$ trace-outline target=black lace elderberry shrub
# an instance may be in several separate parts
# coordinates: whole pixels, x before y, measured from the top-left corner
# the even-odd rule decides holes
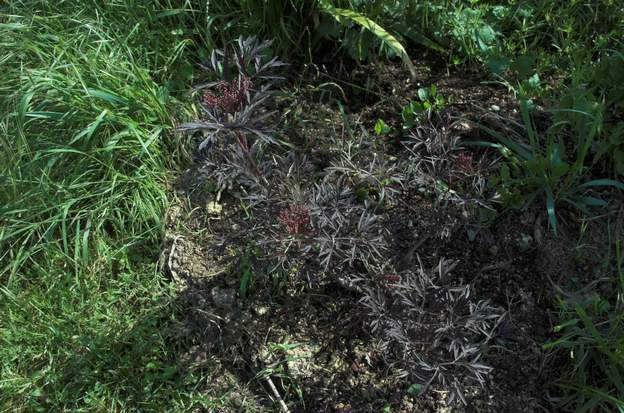
[[[243,108],[246,101],[247,94],[252,90],[253,84],[250,78],[246,76],[229,82],[223,81],[216,84],[217,94],[209,90],[204,90],[201,103],[210,110],[214,111],[218,111],[229,114],[234,114]]]
[[[217,79],[197,86],[193,89],[203,92],[198,102],[201,110],[199,119],[181,125],[177,131],[190,132],[200,132],[204,135],[199,147],[199,151],[211,150],[217,152],[238,152],[231,155],[221,154],[205,156],[208,166],[214,164],[219,166],[220,172],[228,174],[221,179],[230,182],[241,176],[252,177],[252,181],[264,181],[262,166],[256,155],[262,152],[259,143],[274,143],[272,136],[273,129],[266,123],[275,112],[266,111],[265,104],[272,95],[275,84],[283,78],[276,75],[276,69],[286,64],[275,58],[267,60],[265,55],[272,42],[268,41],[260,42],[254,36],[246,39],[241,38],[221,49],[213,50],[210,60],[202,66],[210,76]],[[234,159],[238,162],[230,162],[227,168],[220,167],[221,163]],[[243,156],[244,163],[240,163],[239,155]],[[219,146],[214,144],[221,137]]]
[[[387,363],[402,371],[413,382],[421,384],[421,393],[425,393],[430,386],[441,385],[450,390],[447,400],[448,405],[460,402],[466,403],[466,388],[473,386],[484,386],[492,368],[484,362],[482,351],[489,343],[497,338],[499,327],[504,324],[505,312],[486,301],[473,299],[471,286],[454,284],[450,275],[457,263],[442,259],[434,269],[425,269],[419,259],[419,265],[414,269],[396,273],[390,268],[380,268],[377,273],[382,274],[377,280],[363,279],[356,280],[363,294],[361,302],[369,312],[371,331],[378,337],[380,348],[386,356]]]
[[[279,219],[286,232],[290,235],[302,235],[307,234],[311,231],[310,218],[310,210],[306,207],[302,205],[291,205],[279,213]]]
[[[271,129],[264,124],[272,113],[263,112],[263,104],[271,96],[273,88],[282,78],[275,73],[277,68],[286,65],[275,57],[265,62],[265,53],[273,42],[269,41],[260,42],[254,37],[244,39],[239,37],[238,41],[223,48],[213,50],[209,62],[201,66],[216,80],[198,85],[193,89],[204,91],[200,100],[201,119],[183,124],[178,129],[182,131],[204,131],[207,135],[200,145],[201,149],[210,143],[220,134],[247,135],[251,134],[266,142],[273,143],[269,133]]]

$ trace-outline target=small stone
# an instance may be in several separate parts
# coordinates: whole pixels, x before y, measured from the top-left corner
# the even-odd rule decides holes
[[[531,245],[533,241],[533,237],[527,234],[523,233],[517,241],[517,243],[520,249],[524,251],[528,249]]]
[[[465,120],[461,120],[459,121],[454,123],[451,127],[451,129],[456,131],[463,132],[470,132],[473,128],[471,124],[467,121]]]
[[[216,202],[208,202],[207,206],[206,208],[208,213],[217,215],[220,214],[223,208],[223,206],[215,201]]]
[[[254,305],[252,306],[252,310],[259,316],[263,316],[267,314],[269,310],[269,307],[264,305],[258,304],[259,305]]]

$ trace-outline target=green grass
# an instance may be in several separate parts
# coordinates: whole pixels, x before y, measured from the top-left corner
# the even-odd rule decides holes
[[[604,288],[601,293],[594,293],[587,297],[559,297],[560,323],[554,329],[561,336],[544,346],[548,349],[560,349],[569,359],[557,383],[563,391],[559,405],[566,411],[587,412],[611,412],[624,410],[624,329],[621,325],[624,321],[624,273],[622,265],[621,244],[619,238],[615,243],[615,265],[606,265],[609,271],[606,278],[608,288]]]
[[[180,344],[168,339],[174,309],[170,288],[157,265],[162,243],[164,213],[167,207],[166,184],[184,145],[169,132],[176,122],[173,114],[184,115],[168,89],[175,73],[188,40],[163,32],[163,27],[136,16],[148,10],[130,2],[111,2],[104,9],[85,2],[11,2],[0,7],[0,103],[3,115],[0,121],[0,338],[0,411],[189,411],[192,405],[211,406],[209,398],[193,390],[198,377],[181,376],[176,362]]]

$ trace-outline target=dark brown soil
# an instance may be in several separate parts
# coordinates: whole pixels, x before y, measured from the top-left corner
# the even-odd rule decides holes
[[[555,239],[551,234],[540,206],[525,212],[505,211],[495,201],[491,206],[499,212],[486,222],[479,220],[473,210],[450,200],[441,200],[430,180],[401,191],[396,202],[386,207],[384,226],[389,232],[392,266],[399,271],[420,264],[433,269],[442,258],[458,262],[452,273],[454,283],[471,286],[475,300],[488,300],[507,315],[498,329],[498,338],[483,350],[484,361],[493,368],[484,387],[469,386],[465,392],[466,404],[446,406],[447,387],[434,383],[423,396],[410,393],[410,382],[387,359],[369,325],[370,315],[360,302],[361,294],[330,273],[319,273],[317,282],[302,280],[296,268],[281,275],[255,273],[253,286],[241,296],[241,276],[262,266],[246,254],[256,234],[276,225],[273,211],[253,212],[251,217],[236,198],[225,193],[217,204],[210,184],[192,166],[180,178],[174,190],[179,202],[170,210],[166,267],[179,287],[179,338],[195,343],[184,358],[189,370],[210,369],[215,380],[205,382],[207,394],[226,394],[223,411],[279,411],[279,403],[264,376],[268,376],[291,411],[312,412],[522,412],[553,411],[548,399],[557,358],[545,353],[541,345],[551,339],[554,292],[551,282],[566,286],[569,279],[590,280],[602,259],[596,246],[605,242],[597,223],[589,224],[583,244],[577,242],[578,222],[563,219],[561,234]],[[418,87],[436,84],[440,93],[454,100],[430,125],[466,139],[479,137],[471,121],[496,122],[517,116],[512,101],[502,88],[484,84],[471,74],[437,74],[422,66],[417,80],[411,80],[403,68],[391,65],[370,66],[352,73],[349,83],[368,81],[368,95],[349,93],[342,113],[332,98],[344,100],[337,86],[345,85],[334,78],[335,86],[318,86],[332,79],[328,76],[295,89],[276,104],[282,113],[279,136],[307,154],[317,172],[327,167],[335,156],[324,144],[325,136],[336,135],[346,140],[363,133],[372,134],[373,125],[379,117],[394,127],[400,126],[400,106],[415,98]],[[496,154],[466,148],[484,167],[477,171],[485,178],[496,173]],[[403,157],[405,150],[390,139],[376,147],[388,157]],[[460,180],[450,186],[469,197],[470,188]],[[449,176],[443,167],[437,174]]]

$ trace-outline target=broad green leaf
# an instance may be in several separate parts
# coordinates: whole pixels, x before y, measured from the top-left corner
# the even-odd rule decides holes
[[[486,51],[490,49],[493,42],[494,42],[496,34],[494,30],[488,25],[485,24],[478,29],[477,38],[477,42],[479,47],[482,51]]]
[[[583,188],[594,187],[609,186],[624,190],[624,183],[615,180],[609,179],[596,179],[598,180],[593,180],[582,184],[579,186]]]
[[[579,202],[589,206],[606,206],[608,203],[602,199],[588,196],[583,197],[579,198]]]
[[[382,119],[378,119],[374,127],[374,129],[375,133],[379,136],[386,135],[391,132],[391,127],[386,124]]]
[[[404,121],[413,121],[414,117],[414,112],[413,108],[409,105],[402,108],[401,116]]]
[[[416,79],[416,70],[402,44],[393,36],[371,19],[355,11],[347,9],[335,8],[329,0],[319,0],[319,2],[323,7],[324,11],[339,21],[341,17],[346,18],[367,29],[370,31],[383,42],[387,44],[404,62],[411,74],[412,78]]]
[[[494,74],[500,74],[509,68],[510,62],[508,58],[500,58],[492,56],[487,59],[486,64],[489,70]]]
[[[553,191],[548,184],[545,188],[547,208],[549,223],[552,228],[554,233],[557,234],[557,222],[555,212],[555,205]]]
[[[529,78],[526,82],[527,86],[533,90],[538,89],[540,85],[540,79],[538,74],[536,72],[534,75]]]
[[[421,392],[423,390],[423,386],[421,384],[415,383],[408,388],[407,393],[410,395],[414,396],[418,396]]]

